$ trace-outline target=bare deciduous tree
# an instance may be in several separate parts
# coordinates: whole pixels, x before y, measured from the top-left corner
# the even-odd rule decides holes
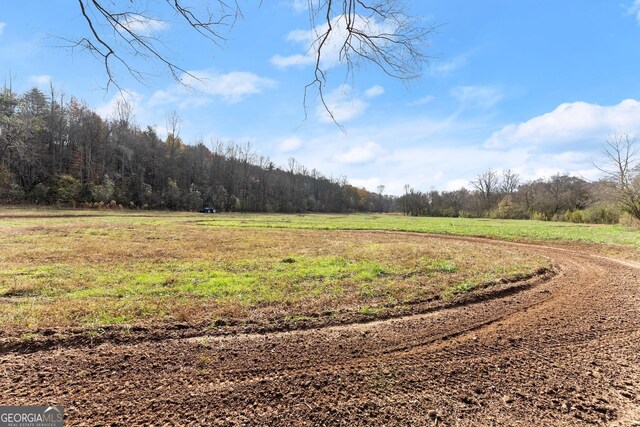
[[[399,209],[406,215],[419,216],[427,214],[429,210],[429,199],[428,194],[416,190],[412,188],[408,184],[404,186],[405,190],[405,194],[396,199],[396,203]]]
[[[406,13],[400,0],[308,0],[309,22],[312,34],[308,54],[314,58],[313,74],[310,82],[305,88],[305,108],[308,88],[317,88],[321,103],[335,122],[334,116],[325,100],[324,93],[327,82],[327,67],[322,61],[329,52],[337,53],[337,61],[347,67],[347,77],[351,76],[355,67],[362,62],[374,64],[392,78],[409,79],[419,76],[422,66],[426,59],[424,52],[430,35],[434,30],[433,26],[424,27]],[[118,2],[107,0],[78,0],[81,13],[87,24],[89,35],[71,41],[74,47],[83,47],[102,61],[107,77],[107,88],[112,84],[120,89],[115,68],[117,63],[142,83],[148,75],[133,64],[132,58],[137,57],[161,65],[179,82],[184,74],[198,81],[197,76],[191,74],[168,54],[163,42],[152,29],[163,24],[152,11],[175,15],[179,21],[216,45],[220,45],[225,39],[225,34],[243,14],[237,1],[210,0],[208,6],[191,6],[187,0],[157,0]]]
[[[89,27],[90,35],[72,41],[74,46],[85,48],[102,61],[107,75],[107,88],[112,84],[120,88],[114,69],[114,63],[118,63],[126,68],[130,74],[140,81],[145,80],[145,73],[131,65],[131,56],[138,56],[163,65],[177,81],[182,73],[189,74],[184,68],[170,58],[163,49],[163,43],[149,29],[161,23],[149,10],[149,2],[134,1],[120,3],[107,0],[78,0],[81,13]],[[224,0],[212,0],[211,4],[217,6],[215,12],[208,7],[192,8],[183,0],[151,1],[164,9],[175,14],[187,25],[204,37],[217,44],[224,40],[222,30],[232,26],[241,13],[238,3],[228,3]]]
[[[520,183],[520,179],[518,174],[514,172],[510,169],[506,169],[508,170],[503,171],[502,176],[500,182],[500,191],[506,195],[512,195],[517,189]]]
[[[490,169],[480,174],[474,180],[470,181],[470,185],[478,191],[481,195],[485,202],[488,208],[494,195],[497,191],[499,183],[499,177],[497,172]]]
[[[179,138],[180,134],[181,122],[182,122],[177,112],[174,110],[167,114],[165,126],[166,131],[168,135],[173,135],[174,138]]]
[[[620,134],[609,137],[603,147],[604,160],[595,166],[606,175],[607,180],[614,190],[617,201],[622,205],[623,209],[638,219],[640,219],[640,159],[637,157],[640,152],[640,148],[637,137],[626,134]]]
[[[322,61],[326,51],[338,49],[338,60],[347,67],[347,76],[351,75],[354,69],[361,61],[374,64],[389,76],[403,80],[415,78],[420,75],[421,68],[426,59],[423,52],[428,40],[428,36],[436,29],[432,27],[421,27],[405,11],[398,0],[308,0],[309,19],[313,34],[312,46],[308,49],[313,53],[315,61],[313,80],[305,87],[305,106],[306,102],[307,89],[314,87],[318,90],[320,99],[332,120],[337,123],[333,114],[324,97],[324,91],[327,81],[327,68]]]

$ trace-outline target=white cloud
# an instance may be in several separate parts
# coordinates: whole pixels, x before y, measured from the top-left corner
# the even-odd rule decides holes
[[[441,62],[436,64],[430,68],[431,74],[436,75],[447,75],[463,67],[467,64],[468,60],[468,54],[463,54],[465,55],[460,55],[450,60]]]
[[[386,185],[386,194],[402,194],[405,183],[423,192],[433,188],[441,190],[455,190],[461,187],[469,188],[469,180],[489,168],[496,170],[513,169],[524,180],[546,178],[556,173],[568,173],[596,180],[599,172],[593,168],[593,160],[599,159],[601,140],[597,144],[568,146],[542,145],[534,142],[559,134],[549,117],[541,124],[534,119],[513,124],[509,134],[502,127],[504,123],[496,122],[496,117],[481,113],[467,117],[454,113],[448,116],[440,116],[435,109],[415,108],[416,114],[392,116],[369,124],[364,120],[352,120],[347,135],[334,126],[320,126],[313,122],[296,130],[295,136],[288,131],[259,144],[272,149],[269,154],[277,164],[286,164],[286,159],[292,155],[309,169],[317,169],[330,178],[346,175],[352,184],[375,192],[379,184]],[[630,100],[613,107],[602,107],[581,103],[567,104],[551,115],[561,122],[556,113],[572,111],[587,125],[591,122],[612,121],[614,116],[622,123],[621,116],[634,116],[633,111],[640,108],[637,101]],[[358,92],[346,85],[326,95],[334,96],[328,101],[339,101],[337,105],[346,104],[349,117],[367,113],[366,104],[374,102],[365,97],[365,91]],[[482,95],[490,100],[502,94],[497,90],[474,90],[459,90],[460,99],[483,104]],[[572,141],[581,139],[584,134],[573,129],[568,134]],[[354,97],[365,105],[352,107]],[[595,109],[596,113],[586,114],[582,109]],[[433,97],[424,97],[424,104],[432,101]],[[234,140],[244,140],[235,134]],[[418,92],[417,98],[426,94]],[[492,137],[494,144],[487,143]],[[640,118],[633,123],[640,124]]]
[[[386,185],[385,193],[400,195],[404,193],[404,185],[408,184],[421,191],[428,191],[432,188],[440,190],[455,190],[461,187],[470,188],[468,182],[479,173],[488,169],[501,170],[510,169],[518,173],[524,181],[552,175],[556,173],[566,173],[597,180],[598,171],[593,169],[593,160],[599,159],[601,143],[589,146],[581,145],[574,147],[541,147],[529,144],[494,148],[481,145],[496,127],[492,117],[464,118],[456,114],[446,117],[436,117],[431,113],[386,120],[364,125],[357,124],[349,127],[348,133],[342,132],[333,126],[320,129],[314,127],[312,134],[296,135],[304,140],[304,148],[295,153],[296,159],[310,169],[315,168],[327,176],[337,177],[346,175],[351,183],[375,192],[378,184]],[[274,161],[285,165],[288,153],[274,153]],[[272,143],[274,147],[287,136],[283,136]]]
[[[593,164],[594,155],[598,155],[598,152],[580,151],[573,150],[557,153],[532,153],[530,157],[535,159],[535,166],[525,167],[515,172],[522,175],[528,180],[547,178],[556,174],[565,174],[590,179],[595,179],[602,173]]]
[[[311,56],[307,55],[295,54],[297,55],[285,56],[277,55],[273,56],[270,60],[271,63],[278,68],[284,69],[289,67],[296,66],[301,67],[309,65],[315,62],[315,59]]]
[[[533,168],[527,175],[523,175],[525,180],[530,181],[540,179],[547,179],[558,174],[571,176],[594,181],[602,177],[602,172],[598,169],[594,167],[589,168],[587,165],[582,165],[584,169],[575,169],[571,170],[561,165],[555,165],[557,166],[545,167],[541,167]]]
[[[277,150],[282,153],[287,153],[292,152],[298,150],[302,146],[303,142],[300,138],[296,137],[289,137],[280,142],[277,146]]]
[[[406,104],[409,106],[421,106],[426,105],[430,103],[437,98],[433,95],[428,95]]]
[[[443,190],[449,191],[453,191],[458,190],[462,188],[467,188],[468,190],[469,184],[469,180],[465,179],[455,179],[449,181],[445,183]]]
[[[291,3],[291,7],[297,12],[303,12],[308,10],[308,0],[293,0]]]
[[[515,149],[504,152],[486,149],[478,146],[466,146],[459,140],[443,135],[444,140],[427,144],[421,146],[396,148],[388,159],[390,166],[398,172],[405,170],[417,177],[422,177],[425,184],[421,189],[426,189],[431,186],[438,187],[452,179],[467,181],[478,173],[490,168],[495,169],[515,169],[531,160],[530,152],[524,149]],[[419,186],[423,183],[416,179],[416,184],[410,181],[412,185]],[[446,174],[438,175],[439,171],[446,171]]]
[[[184,107],[191,105],[203,105],[209,103],[213,97],[218,97],[230,104],[239,102],[252,95],[261,93],[265,90],[276,86],[276,82],[270,79],[261,77],[251,72],[241,72],[237,71],[224,74],[219,74],[204,70],[206,71],[191,71],[187,74],[183,74],[180,79],[183,85],[176,84],[165,90],[159,90],[155,92],[150,101],[150,105],[154,106],[172,103],[178,103]]]
[[[371,98],[376,97],[382,95],[385,91],[383,87],[379,85],[374,85],[365,91],[364,94],[367,98]]]
[[[286,40],[300,45],[305,50],[301,53],[288,56],[276,55],[271,58],[271,63],[280,68],[285,68],[293,66],[313,65],[316,61],[316,53],[322,42],[322,57],[320,63],[320,67],[326,70],[339,64],[343,58],[341,51],[348,37],[347,25],[351,25],[353,29],[362,31],[373,36],[391,34],[395,31],[391,25],[384,22],[380,22],[357,14],[349,24],[343,14],[333,18],[331,22],[331,33],[325,41],[324,36],[329,27],[326,23],[321,24],[310,30],[293,30],[287,35]]]
[[[113,119],[116,115],[116,109],[119,102],[128,102],[132,108],[131,121],[145,128],[148,126],[155,130],[158,136],[163,140],[167,135],[166,122],[167,114],[171,111],[166,111],[161,109],[151,108],[147,99],[142,95],[134,91],[126,89],[120,93],[117,93],[111,98],[105,102],[94,107],[93,110],[105,120]],[[182,129],[188,129],[190,126],[187,118],[182,118]]]
[[[115,95],[105,103],[98,106],[93,110],[105,120],[113,118],[118,103],[125,102],[131,104],[133,116],[139,118],[138,113],[145,109],[141,106],[143,98],[140,94],[133,91],[124,91]]]
[[[52,81],[52,77],[49,75],[32,75],[27,78],[27,79],[31,84],[42,87],[45,86],[49,86],[50,82]]]
[[[360,164],[370,162],[375,159],[385,155],[385,150],[378,144],[372,141],[369,141],[362,145],[354,147],[346,151],[336,153],[333,157],[334,160],[340,163],[351,164]]]
[[[289,32],[286,37],[286,40],[299,43],[309,43],[313,41],[312,37],[313,35],[313,30],[296,29]]]
[[[250,95],[261,93],[264,89],[274,87],[275,83],[273,80],[267,79],[250,72],[232,72],[224,74],[215,74],[204,71],[196,71],[182,77],[181,81],[186,85],[198,91],[206,94],[220,96],[228,102],[233,103],[238,102]]]
[[[634,133],[640,126],[640,102],[633,99],[627,99],[614,106],[602,106],[584,102],[564,103],[551,112],[533,118],[525,122],[508,125],[493,133],[487,140],[484,145],[489,148],[498,148],[522,145],[565,144],[592,142],[602,142],[610,134],[621,132],[627,132]]]
[[[170,27],[166,22],[159,20],[142,16],[127,16],[121,23],[126,28],[133,32],[143,36],[150,36],[155,34],[160,31],[166,30]]]
[[[0,36],[2,35],[5,28],[6,27],[6,23],[2,22],[0,22]]]
[[[331,92],[325,96],[325,101],[329,110],[333,116],[333,119],[322,103],[317,106],[316,115],[319,121],[326,123],[332,123],[334,118],[339,123],[343,123],[359,116],[366,110],[369,104],[355,96],[350,86],[346,85],[342,85],[337,89]]]
[[[451,95],[455,97],[462,104],[462,108],[472,108],[485,110],[489,109],[499,102],[503,97],[502,91],[496,88],[479,86],[459,86],[451,89]]]
[[[165,105],[178,102],[180,98],[178,94],[179,90],[178,86],[174,86],[166,90],[156,90],[153,94],[149,102],[150,105],[153,106]]]
[[[633,15],[635,16],[638,23],[640,26],[640,0],[635,0],[633,4],[628,8],[628,14]]]
[[[375,189],[376,193],[378,185],[384,185],[379,177],[370,177],[372,178],[359,179],[357,178],[353,179],[349,179],[349,183],[355,187],[369,189]],[[386,190],[383,194],[387,194]]]

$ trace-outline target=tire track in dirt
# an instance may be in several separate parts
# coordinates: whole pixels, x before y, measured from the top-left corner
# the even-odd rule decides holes
[[[121,345],[106,343],[96,347],[59,348],[27,354],[10,353],[0,356],[0,387],[2,404],[30,404],[65,403],[68,425],[347,425],[634,425],[640,405],[640,272],[636,264],[564,248],[492,241],[483,239],[448,237],[491,245],[512,245],[548,256],[560,270],[552,279],[504,297],[396,319],[302,331],[171,340]]]

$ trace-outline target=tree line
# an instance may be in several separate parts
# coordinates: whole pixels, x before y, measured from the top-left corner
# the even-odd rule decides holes
[[[600,223],[615,223],[626,215],[640,220],[640,168],[637,140],[627,134],[611,137],[603,146],[602,179],[593,183],[574,176],[559,174],[546,178],[523,182],[516,172],[488,170],[479,174],[469,182],[469,187],[453,191],[419,191],[407,185],[402,197],[384,195],[384,186],[380,185],[375,193],[350,185],[345,178],[328,178],[315,169],[310,170],[291,157],[285,165],[277,165],[267,157],[257,154],[251,145],[221,142],[186,144],[180,139],[180,120],[174,112],[167,119],[167,138],[160,138],[153,128],[140,129],[133,121],[131,105],[123,101],[117,103],[110,119],[104,119],[76,97],[68,100],[51,86],[48,94],[34,88],[20,95],[6,87],[0,90],[0,203],[26,203],[70,206],[161,209],[197,211],[207,206],[223,211],[278,212],[398,212],[414,216],[481,217],[511,219],[529,219]]]
[[[66,99],[51,86],[48,94],[34,88],[20,95],[6,87],[0,93],[0,202],[129,208],[185,210],[201,210],[205,205],[224,211],[282,212],[307,212],[392,211],[394,198],[378,193],[373,193],[350,185],[345,178],[328,178],[315,169],[310,170],[292,158],[283,166],[277,165],[267,157],[258,155],[250,144],[213,142],[207,146],[201,141],[193,145],[185,144],[179,136],[180,119],[173,113],[167,120],[167,138],[161,139],[153,128],[141,129],[132,121],[132,106],[124,101],[118,102],[111,118],[105,120],[83,102],[75,98]]]
[[[433,190],[426,192],[415,190],[410,185],[405,186],[405,194],[395,200],[397,208],[406,215],[419,216],[463,217],[509,219],[527,219],[564,221],[584,223],[617,223],[622,219],[626,221],[640,220],[640,168],[632,157],[618,157],[615,150],[609,149],[617,145],[610,145],[615,138],[607,143],[611,156],[607,156],[603,170],[605,177],[593,183],[578,177],[565,174],[557,174],[550,177],[522,182],[519,175],[510,170],[499,172],[491,169],[479,174],[469,182],[470,190],[463,188],[452,191],[441,191]],[[626,137],[617,141],[627,141],[616,146],[634,147],[635,142]],[[622,177],[617,159],[622,159],[628,166]]]

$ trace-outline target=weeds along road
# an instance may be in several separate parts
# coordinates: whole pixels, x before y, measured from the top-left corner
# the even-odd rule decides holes
[[[104,343],[97,346],[61,347],[29,353],[10,351],[0,355],[0,377],[1,403],[15,405],[65,403],[66,425],[375,425],[450,426],[531,425],[539,426],[590,425],[640,426],[640,271],[636,265],[560,248],[526,245],[528,249],[549,257],[559,268],[555,277],[506,296],[398,319],[293,332],[161,340],[126,344]],[[509,245],[513,243],[489,242],[493,245]]]

